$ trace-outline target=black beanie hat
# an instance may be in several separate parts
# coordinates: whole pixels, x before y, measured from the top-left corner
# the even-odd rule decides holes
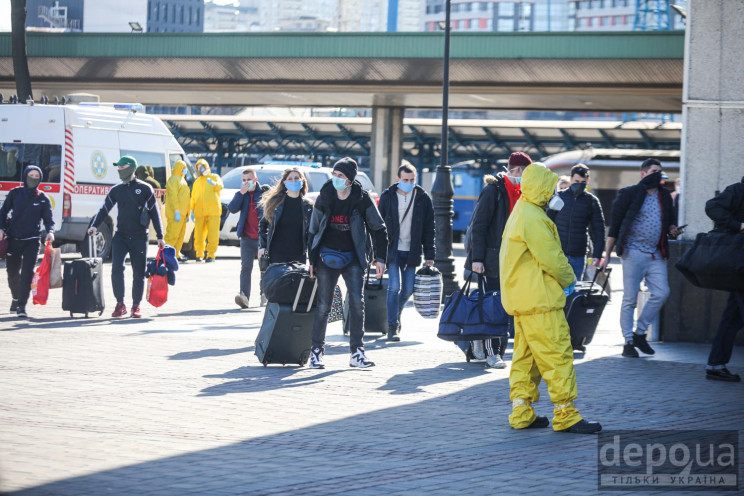
[[[333,170],[337,170],[345,175],[350,181],[354,181],[356,174],[357,176],[358,167],[357,163],[350,157],[346,157],[337,161],[333,166]]]

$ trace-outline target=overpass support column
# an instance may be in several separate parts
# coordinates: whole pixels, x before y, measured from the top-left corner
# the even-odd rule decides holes
[[[381,192],[393,182],[402,159],[403,121],[404,109],[400,107],[374,107],[372,117],[372,129],[370,159],[370,177],[377,189]]]
[[[705,342],[710,341],[720,319],[727,293],[700,289],[689,284],[678,272],[673,265],[692,243],[697,233],[710,231],[714,223],[705,215],[705,202],[728,185],[742,180],[743,174],[744,141],[742,133],[744,129],[744,38],[744,3],[727,0],[691,0],[687,4],[683,101],[683,128],[682,139],[680,224],[688,224],[683,240],[673,243],[670,261],[668,265],[671,293],[662,315],[662,332],[664,340]],[[744,344],[744,336],[740,333],[737,343]]]

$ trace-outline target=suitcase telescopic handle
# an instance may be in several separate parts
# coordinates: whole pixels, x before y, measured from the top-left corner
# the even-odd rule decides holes
[[[612,270],[613,269],[608,267],[603,271],[599,269],[596,270],[591,283],[590,285],[589,292],[591,293],[593,286],[596,282],[598,276],[600,272],[605,272],[607,276],[602,286],[601,291],[602,292],[606,292],[606,287],[609,281],[610,274]]]
[[[297,312],[297,308],[304,284],[308,278],[303,277],[298,288],[292,308],[293,312]],[[308,313],[312,307],[316,292],[318,283],[316,278],[314,278],[313,288],[311,293],[305,313]]]
[[[92,259],[93,258],[97,258],[97,247],[93,236],[89,235],[88,234],[89,253]]]

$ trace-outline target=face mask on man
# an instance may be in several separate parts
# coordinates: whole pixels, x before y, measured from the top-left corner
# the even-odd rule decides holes
[[[346,179],[337,177],[333,176],[335,177],[332,177],[332,183],[335,189],[339,191],[345,190],[347,186],[346,183]]]
[[[563,208],[564,204],[563,200],[557,195],[554,194],[550,199],[548,203],[548,207],[550,210],[559,211]]]
[[[662,172],[659,171],[649,174],[642,178],[640,182],[646,189],[651,189],[660,187],[661,177],[661,173]]]
[[[512,176],[507,174],[507,176],[506,176],[510,182],[514,185],[520,185],[521,183],[521,176]]]
[[[572,183],[569,188],[572,194],[576,197],[578,196],[585,191],[586,187],[586,183]]]
[[[293,181],[285,180],[284,183],[287,190],[293,192],[297,192],[301,190],[302,188],[302,182],[301,180]]]
[[[41,179],[36,177],[26,176],[25,183],[26,187],[30,189],[34,189],[37,188],[41,181]]]
[[[415,187],[415,183],[411,183],[401,182],[399,180],[398,184],[398,188],[402,191],[406,193],[410,193],[414,188]]]
[[[118,174],[122,182],[126,184],[130,182],[131,178],[134,173],[136,168],[133,164],[125,168],[118,168]]]
[[[255,181],[253,180],[246,180],[245,182],[244,180],[244,184],[248,186],[248,190],[252,192],[255,187]]]
[[[208,171],[207,169],[202,169],[204,168],[200,169],[200,172],[202,176],[207,176],[209,172]]]

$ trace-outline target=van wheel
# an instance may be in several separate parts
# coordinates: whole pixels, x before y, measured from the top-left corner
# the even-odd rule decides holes
[[[111,256],[112,246],[112,234],[111,227],[105,222],[100,225],[96,234],[93,240],[96,246],[97,256],[105,260],[109,260]],[[85,239],[84,239],[80,250],[83,257],[86,258],[93,256],[89,251],[89,235],[86,235]]]
[[[194,236],[193,231],[188,241],[182,245],[181,252],[182,255],[190,259],[195,259],[196,255],[194,249]]]

